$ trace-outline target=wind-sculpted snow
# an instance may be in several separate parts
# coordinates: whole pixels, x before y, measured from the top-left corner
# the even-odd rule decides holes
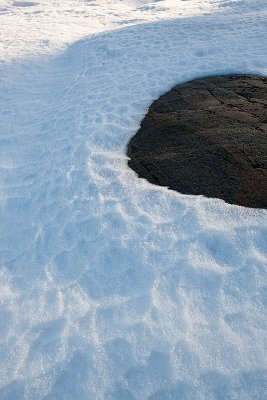
[[[267,39],[266,8],[250,14],[249,10],[239,15],[230,13],[226,7],[216,14],[141,25],[98,35],[76,43],[58,56],[8,63],[1,66],[0,173],[0,399],[79,399],[106,400],[223,399],[262,400],[267,397],[266,374],[266,344],[267,212],[228,205],[222,201],[182,195],[150,184],[136,176],[127,166],[125,151],[127,143],[135,133],[151,102],[174,85],[199,76],[235,72],[267,75]]]

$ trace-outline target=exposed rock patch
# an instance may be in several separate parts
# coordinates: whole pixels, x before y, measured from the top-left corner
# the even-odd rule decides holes
[[[229,203],[250,207],[267,208],[267,79],[259,76],[247,75],[233,75],[198,79],[175,87],[152,104],[137,133],[130,141],[128,145],[127,154],[130,158],[128,164],[141,177],[145,178],[152,183],[168,187],[181,193],[195,195],[201,195],[222,199]]]

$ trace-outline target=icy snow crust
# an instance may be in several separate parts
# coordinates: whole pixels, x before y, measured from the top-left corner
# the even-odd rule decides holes
[[[267,8],[264,1],[157,1],[112,2],[117,6],[117,22],[124,24],[125,13],[133,19],[137,8],[143,8],[143,19],[172,19],[113,30],[107,1],[70,2],[75,7],[96,6],[107,19],[106,33],[90,36],[90,24],[86,28],[77,19],[75,36],[89,35],[57,53],[66,44],[59,40],[49,48],[50,55],[44,55],[39,33],[44,27],[32,15],[29,41],[25,41],[26,29],[20,13],[42,6],[50,24],[53,10],[49,2],[0,2],[3,10],[16,21],[21,23],[21,36],[10,37],[9,20],[1,25],[2,44],[12,40],[12,45],[3,45],[0,72],[0,305],[0,399],[156,400],[221,399],[264,400],[267,395],[266,334],[267,212],[228,205],[222,201],[183,195],[152,185],[136,176],[127,166],[125,148],[131,136],[135,134],[150,103],[175,84],[201,76],[231,72],[267,74]],[[65,19],[64,13],[58,15],[61,30],[68,31],[74,8]],[[88,11],[88,21],[99,23],[96,16]],[[67,6],[67,1],[57,3],[58,8]]]

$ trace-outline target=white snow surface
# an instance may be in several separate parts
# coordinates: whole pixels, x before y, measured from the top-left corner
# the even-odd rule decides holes
[[[185,400],[214,399],[263,400],[267,398],[266,326],[267,284],[267,211],[229,205],[220,200],[185,195],[151,185],[127,167],[126,144],[137,130],[151,102],[177,83],[208,75],[247,72],[267,75],[267,6],[265,0],[200,0],[184,1],[114,0],[70,1],[40,0],[35,2],[23,1],[0,1],[0,312],[0,400],[29,400]]]

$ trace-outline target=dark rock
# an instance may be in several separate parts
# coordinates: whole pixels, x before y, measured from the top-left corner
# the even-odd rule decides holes
[[[234,75],[203,78],[178,85],[157,100],[153,102],[137,133],[129,142],[127,152],[130,159],[127,164],[141,177],[146,178],[149,182],[170,188],[184,194],[201,195],[222,199],[229,203],[250,207],[267,208],[267,79],[259,76],[247,75]]]

